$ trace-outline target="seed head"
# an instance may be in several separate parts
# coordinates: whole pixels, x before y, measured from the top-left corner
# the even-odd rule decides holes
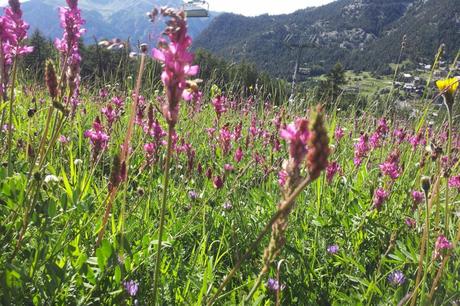
[[[425,176],[423,178],[422,176],[421,182],[422,188],[424,191],[426,195],[429,192],[431,184],[430,179],[430,178]]]
[[[143,53],[147,53],[148,49],[148,45],[144,43],[140,45],[140,51]]]
[[[49,59],[46,63],[46,67],[45,76],[46,84],[51,97],[54,99],[57,97],[58,93],[58,83],[56,75],[56,73],[53,62]]]
[[[329,139],[324,123],[322,108],[318,105],[317,111],[314,118],[311,123],[310,127],[309,150],[307,156],[307,165],[310,177],[313,180],[319,177],[322,171],[327,167],[328,163],[328,157],[330,153],[329,143]]]

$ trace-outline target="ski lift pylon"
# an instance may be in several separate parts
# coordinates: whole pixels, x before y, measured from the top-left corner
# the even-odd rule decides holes
[[[184,2],[182,7],[188,18],[193,18],[208,17],[209,15],[209,6],[208,2],[200,0],[189,0]]]

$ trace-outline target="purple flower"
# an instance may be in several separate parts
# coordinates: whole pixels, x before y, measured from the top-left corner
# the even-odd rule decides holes
[[[194,191],[192,190],[188,192],[188,195],[191,200],[196,200],[198,198],[198,194]]]
[[[238,148],[235,153],[234,155],[234,159],[238,164],[242,159],[243,155],[243,151],[242,151],[241,147],[238,147]]]
[[[412,218],[406,218],[405,220],[405,224],[410,228],[415,228],[416,224],[416,221]]]
[[[281,187],[284,187],[289,176],[289,175],[286,170],[282,170],[278,172],[278,182]]]
[[[282,290],[286,287],[284,285],[280,285],[280,284],[277,279],[269,278],[267,282],[267,287],[270,291],[277,292],[278,290]]]
[[[338,253],[339,251],[339,246],[336,244],[332,244],[334,245],[331,245],[327,247],[327,251],[328,253],[333,255]]]
[[[138,290],[138,283],[132,280],[128,281],[124,281],[123,284],[123,285],[128,294],[133,297],[134,296],[137,294]]]
[[[213,184],[214,188],[218,189],[222,188],[224,183],[222,178],[221,176],[217,176],[213,178]]]
[[[223,205],[222,208],[226,211],[230,211],[233,207],[233,206],[230,201],[226,201]]]
[[[219,139],[223,150],[223,154],[226,155],[228,154],[231,148],[232,135],[227,126],[224,126],[220,131]]]
[[[414,202],[413,209],[415,210],[418,205],[423,202],[424,198],[424,194],[422,192],[418,191],[412,191],[411,196],[412,196],[413,204]]]
[[[193,56],[188,50],[192,43],[192,39],[187,33],[187,26],[185,12],[181,11],[177,11],[167,8],[162,8],[161,11],[163,15],[171,18],[166,25],[168,25],[164,33],[169,39],[169,44],[165,39],[161,38],[158,47],[152,50],[152,54],[153,58],[159,61],[163,64],[163,71],[161,77],[163,83],[166,89],[167,97],[167,103],[162,104],[162,111],[165,118],[172,127],[177,123],[179,110],[179,103],[187,86],[186,77],[198,74],[199,66],[192,66]]]
[[[381,118],[378,122],[378,123],[377,131],[376,132],[382,136],[384,136],[389,133],[389,128],[388,126],[385,118]]]
[[[81,13],[77,6],[78,4],[78,0],[67,0],[68,8],[59,7],[60,25],[64,31],[63,38],[55,40],[55,46],[61,54],[66,60],[66,65],[67,69],[66,73],[69,86],[73,96],[78,96],[78,89],[80,82],[80,67],[81,57],[79,51],[79,40],[86,30],[81,27],[85,22],[81,17]]]
[[[402,271],[398,270],[395,271],[389,274],[388,279],[388,281],[391,285],[395,286],[399,286],[405,283],[405,277]]]
[[[148,143],[144,145],[144,150],[146,155],[147,161],[150,164],[154,159],[157,147],[156,143]]]
[[[373,204],[375,209],[380,210],[381,207],[385,200],[388,198],[389,194],[389,193],[382,188],[379,188],[375,190],[374,195]]]
[[[457,188],[460,193],[460,175],[457,176],[455,176],[450,178],[448,184],[449,182],[449,187],[453,188]]]
[[[335,139],[338,143],[344,135],[344,130],[340,127],[339,127],[335,130],[334,135]]]
[[[410,137],[409,141],[412,146],[413,150],[416,150],[419,145],[425,145],[426,141],[424,138],[424,136],[423,132],[420,132],[416,135],[414,135]]]
[[[280,136],[284,139],[288,141],[289,145],[289,150],[290,158],[292,158],[296,167],[305,159],[307,152],[307,145],[310,133],[308,127],[308,120],[302,118],[298,118],[295,122],[290,124],[284,129],[280,129]]]
[[[111,127],[115,120],[118,118],[118,114],[111,104],[108,104],[107,106],[101,109],[101,113],[104,114],[107,120],[109,128],[110,127]]]
[[[120,109],[123,108],[124,104],[124,102],[123,98],[119,96],[116,96],[111,99],[112,103],[116,106],[116,108]]]
[[[376,132],[372,134],[369,140],[370,146],[374,149],[378,148],[382,145],[381,144],[382,135]]]
[[[60,135],[59,139],[58,137],[58,141],[62,144],[67,144],[69,142],[69,138],[63,135]]]
[[[379,166],[381,171],[383,175],[389,176],[392,180],[394,180],[398,178],[400,174],[399,159],[399,152],[395,151],[389,155],[389,156],[385,162]]]
[[[354,162],[355,166],[360,166],[362,162],[362,160],[367,154],[370,149],[369,146],[369,139],[367,135],[368,134],[362,134],[359,139],[358,143],[355,144],[354,158]]]
[[[220,119],[222,113],[224,113],[227,111],[225,107],[226,99],[224,96],[220,95],[216,97],[211,101],[215,111],[218,119]]]
[[[224,165],[224,169],[226,172],[230,172],[234,170],[234,167],[230,164],[226,164]]]
[[[341,171],[340,165],[335,161],[334,161],[327,166],[326,171],[326,176],[328,183],[331,183],[334,177],[337,173]]]
[[[93,159],[95,160],[99,153],[104,150],[107,146],[109,140],[109,136],[105,133],[102,125],[98,116],[95,120],[93,123],[93,128],[84,132],[84,137],[89,138],[92,147],[93,153]]]
[[[453,248],[453,244],[443,235],[440,235],[437,239],[435,243],[435,248],[433,256],[435,259],[441,256],[444,251]]]
[[[397,129],[393,132],[393,136],[396,138],[398,144],[402,143],[405,139],[407,134],[403,129]]]
[[[10,0],[9,3],[10,7],[4,9],[5,16],[0,16],[0,44],[3,48],[3,53],[5,57],[5,62],[6,66],[10,66],[12,63],[13,57],[27,54],[33,51],[33,47],[27,46],[22,46],[21,44],[27,37],[27,30],[29,29],[29,25],[22,20],[22,11],[18,0]]]

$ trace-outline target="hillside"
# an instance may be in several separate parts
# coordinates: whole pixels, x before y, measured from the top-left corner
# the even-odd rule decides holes
[[[338,61],[344,62],[349,69],[368,70],[383,69],[397,60],[402,39],[406,33],[408,44],[406,57],[414,61],[424,58],[431,59],[440,43],[444,42],[448,47],[446,55],[452,56],[460,46],[458,31],[460,19],[460,0],[340,0],[318,8],[309,8],[286,15],[249,17],[231,14],[223,14],[214,19],[195,41],[194,48],[203,48],[225,58],[238,61],[243,59],[255,62],[258,68],[265,70],[276,76],[288,77],[293,69],[296,52],[287,46],[291,44],[308,42],[314,36],[316,47],[305,48],[301,61],[301,66],[304,70],[323,71],[327,70]],[[286,43],[288,35],[292,38]]]
[[[158,1],[142,0],[79,0],[79,6],[81,7],[83,17],[86,21],[85,27],[88,31],[84,37],[86,42],[94,43],[94,36],[98,39],[106,38],[109,39],[116,37],[123,39],[129,38],[133,41],[152,41],[152,35],[157,36],[162,28],[159,24],[152,25],[146,17],[146,13],[154,7],[166,6],[179,7],[183,1],[179,0],[162,0]],[[31,31],[38,29],[47,36],[52,38],[62,36],[62,30],[59,26],[58,6],[65,6],[65,0],[31,0],[22,4],[25,19],[31,26]],[[209,23],[217,13],[211,13],[211,18],[203,18],[191,19],[189,23],[189,30],[192,37],[197,36]]]

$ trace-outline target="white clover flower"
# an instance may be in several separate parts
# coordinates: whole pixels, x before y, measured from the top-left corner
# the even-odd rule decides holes
[[[80,159],[75,159],[74,161],[74,165],[77,166],[83,164],[83,161]]]
[[[45,183],[47,184],[51,182],[59,182],[59,178],[57,176],[53,175],[47,175],[44,180]]]

